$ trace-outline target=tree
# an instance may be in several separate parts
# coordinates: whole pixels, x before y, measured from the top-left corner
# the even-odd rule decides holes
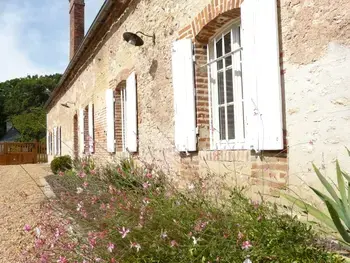
[[[37,108],[32,108],[26,113],[21,114],[13,116],[11,119],[14,127],[20,132],[20,136],[19,140],[25,142],[29,142],[34,140],[39,141],[46,136],[46,126],[45,122],[46,118],[46,111],[41,107]]]
[[[56,86],[61,78],[61,74],[53,74],[55,75],[39,76],[35,75],[10,80],[0,83],[0,138],[5,133],[6,120],[12,120],[14,127],[22,133],[21,140],[28,141],[38,140],[44,137],[46,124],[45,117],[45,113],[43,109],[43,105],[48,99],[52,91]]]

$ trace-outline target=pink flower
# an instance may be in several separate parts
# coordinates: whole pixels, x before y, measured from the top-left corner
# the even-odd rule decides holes
[[[42,239],[38,238],[35,240],[35,247],[38,248],[42,247],[44,245],[44,241]]]
[[[136,250],[138,253],[141,248],[141,245],[140,244],[135,242],[131,242],[130,248],[136,248]]]
[[[252,204],[255,209],[258,209],[259,207],[259,202],[257,201],[252,201]]]
[[[86,173],[84,171],[80,171],[78,175],[80,178],[85,178],[86,177]]]
[[[97,242],[96,243],[96,239],[98,238],[95,237],[91,238],[88,240],[91,248],[94,248],[95,247]]]
[[[61,171],[59,171],[58,175],[62,177],[63,175],[64,177],[65,173]]]
[[[177,247],[178,245],[178,243],[174,240],[173,239],[170,243],[170,246],[173,247]]]
[[[60,256],[58,260],[56,261],[59,263],[68,263],[67,259],[64,257]]]
[[[31,226],[29,224],[25,224],[24,229],[23,227],[24,231],[29,232],[31,230]]]
[[[122,227],[121,231],[120,229],[119,232],[122,236],[123,240],[125,238],[128,233],[130,233],[130,230],[125,228],[126,227]]]
[[[252,247],[252,243],[251,245],[250,241],[244,241],[242,244],[242,249],[247,250]]]
[[[148,181],[144,183],[143,184],[143,188],[146,189],[150,187],[151,185]]]
[[[86,188],[87,188],[89,184],[87,184],[89,183],[85,181],[83,184],[83,187]]]
[[[96,175],[97,173],[98,172],[94,169],[90,171],[91,175]]]
[[[44,254],[41,255],[40,259],[40,263],[48,263],[48,259],[49,259],[48,255],[44,253]]]
[[[144,176],[147,178],[151,179],[152,178],[152,174],[150,173],[148,173]]]
[[[109,243],[107,247],[107,249],[111,254],[113,250],[114,250],[115,246],[113,243]]]

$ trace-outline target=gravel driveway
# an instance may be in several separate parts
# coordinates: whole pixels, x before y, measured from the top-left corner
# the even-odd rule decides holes
[[[25,224],[33,225],[36,221],[35,216],[40,207],[40,203],[45,200],[45,196],[50,196],[50,190],[47,186],[44,177],[50,173],[49,166],[41,164],[34,165],[12,166],[0,166],[0,263],[13,263],[17,262],[23,248],[27,246],[31,240],[30,236],[23,232],[23,228]],[[26,173],[28,172],[33,178],[33,179]]]

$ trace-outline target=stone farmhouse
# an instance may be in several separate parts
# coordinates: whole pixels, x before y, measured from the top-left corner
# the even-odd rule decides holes
[[[311,166],[313,162],[329,177],[335,174],[334,162],[338,158],[345,168],[350,168],[345,146],[350,146],[349,130],[350,126],[350,0],[134,0],[106,0],[88,31],[84,35],[84,0],[70,0],[70,62],[60,82],[47,102],[48,152],[50,161],[56,156],[68,154],[75,157],[89,156],[100,163],[129,156],[144,163],[150,163],[174,176],[180,183],[209,171],[224,176],[228,182],[251,186],[253,192],[259,191],[266,195],[277,195],[275,189],[289,187],[300,193],[307,189],[306,184],[318,182]]]

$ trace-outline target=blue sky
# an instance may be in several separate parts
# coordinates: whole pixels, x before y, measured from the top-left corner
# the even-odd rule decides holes
[[[20,77],[24,77],[28,75],[39,74],[63,73],[69,61],[69,0],[0,0],[0,82],[10,79]],[[105,0],[85,0],[86,5],[85,26],[86,32],[93,21],[104,1]]]

